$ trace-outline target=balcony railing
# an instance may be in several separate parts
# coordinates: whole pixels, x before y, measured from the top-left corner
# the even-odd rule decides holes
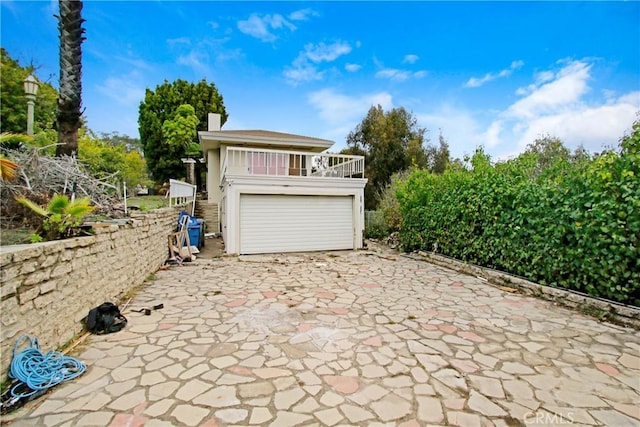
[[[360,156],[292,151],[235,147],[228,147],[221,168],[221,177],[228,175],[244,175],[290,177],[356,178],[364,178],[364,157]]]

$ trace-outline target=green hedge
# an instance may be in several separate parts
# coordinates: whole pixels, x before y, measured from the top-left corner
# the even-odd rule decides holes
[[[572,289],[592,295],[628,304],[640,305],[640,122],[635,122],[633,134],[622,139],[620,151],[607,151],[593,158],[570,159],[560,158],[541,167],[540,158],[533,153],[526,153],[513,160],[492,165],[482,151],[478,150],[471,161],[472,169],[449,170],[438,176],[422,171],[414,172],[400,184],[396,192],[402,217],[400,240],[404,249],[433,251],[472,263],[508,272],[542,284]]]

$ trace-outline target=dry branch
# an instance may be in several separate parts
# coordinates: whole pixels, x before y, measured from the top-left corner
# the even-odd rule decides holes
[[[97,207],[96,213],[114,217],[123,216],[118,207],[122,203],[116,183],[116,173],[103,178],[92,177],[75,157],[64,156],[58,157],[52,157],[38,154],[41,149],[4,150],[7,157],[18,164],[18,173],[15,180],[3,180],[0,191],[2,200],[2,216],[7,219],[15,219],[16,209],[15,198],[21,196],[39,202],[54,194],[66,194],[70,196],[75,192],[75,197],[89,197],[91,203]]]

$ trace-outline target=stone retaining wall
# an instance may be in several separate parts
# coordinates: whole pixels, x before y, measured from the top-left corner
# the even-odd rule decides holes
[[[164,208],[147,213],[132,214],[130,219],[120,220],[118,224],[108,223],[94,225],[95,235],[35,244],[0,247],[0,336],[1,372],[2,378],[8,371],[16,339],[22,334],[38,337],[43,352],[60,348],[84,329],[83,320],[90,309],[106,301],[117,303],[129,292],[157,270],[168,257],[167,236],[176,227],[178,208]]]
[[[621,304],[611,301],[596,298],[566,290],[542,285],[499,271],[471,264],[438,254],[421,251],[406,256],[425,260],[432,263],[483,279],[490,283],[501,287],[508,292],[517,290],[527,295],[532,295],[555,303],[562,306],[571,308],[593,316],[603,321],[607,321],[628,327],[640,329],[640,308]]]

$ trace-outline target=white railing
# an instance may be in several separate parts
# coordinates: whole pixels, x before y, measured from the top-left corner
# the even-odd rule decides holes
[[[196,198],[197,186],[181,181],[170,179],[170,187],[168,195],[169,197],[169,206],[174,206],[191,203],[191,215],[194,215]]]
[[[306,177],[349,178],[364,178],[364,157],[360,156],[322,153],[311,153],[307,152],[235,147],[228,147],[221,168],[221,176],[223,177],[229,174],[244,175]]]

